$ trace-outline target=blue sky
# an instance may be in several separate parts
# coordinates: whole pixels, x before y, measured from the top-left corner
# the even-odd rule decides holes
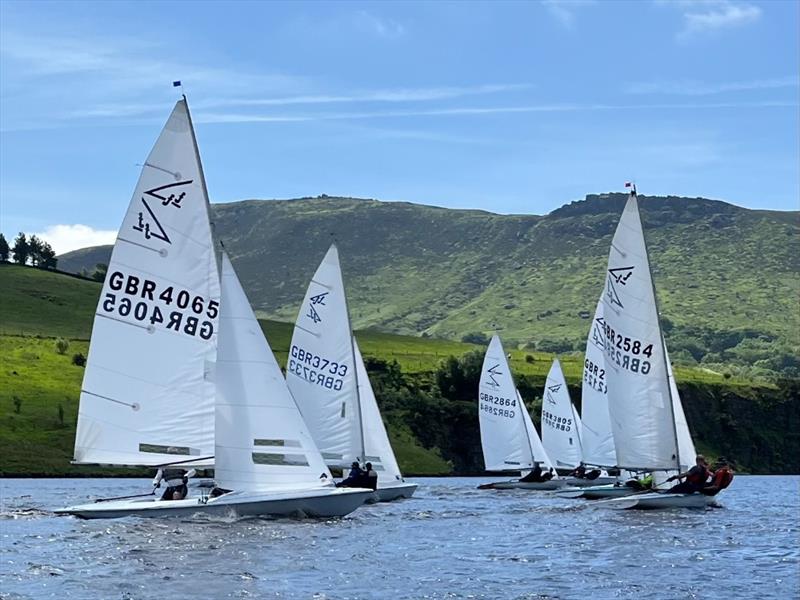
[[[225,202],[249,198],[290,198],[325,193],[516,213],[543,214],[586,194],[621,189],[625,180],[636,179],[641,193],[713,197],[751,208],[800,209],[798,2],[721,0],[613,2],[573,1],[462,3],[89,2],[3,2],[0,8],[0,229],[8,238],[20,230],[43,233],[59,252],[112,239],[129,201],[141,164],[178,96],[170,82],[182,79],[192,109],[212,202]]]

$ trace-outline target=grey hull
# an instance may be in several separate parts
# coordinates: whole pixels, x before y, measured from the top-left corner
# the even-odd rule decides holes
[[[638,492],[634,488],[623,486],[618,486],[613,485],[594,486],[579,488],[574,488],[561,490],[558,495],[565,498],[581,498],[591,500],[618,498],[629,496]]]
[[[402,483],[402,484],[383,487],[379,487],[373,494],[372,502],[389,502],[400,499],[411,498],[418,487],[417,484],[407,483]]]
[[[86,519],[137,517],[161,517],[205,515],[220,517],[246,517],[250,516],[312,518],[341,517],[350,513],[367,501],[373,492],[359,488],[339,489],[326,489],[263,494],[254,493],[232,492],[212,499],[190,498],[183,500],[164,501],[153,498],[132,501],[124,500],[91,503],[57,510],[56,514],[71,515]]]
[[[610,501],[606,505],[610,508],[622,510],[625,509],[632,509],[651,510],[681,508],[702,509],[715,504],[713,497],[705,496],[699,493],[687,494],[672,494],[660,492],[650,492]]]
[[[616,481],[616,477],[602,477],[602,476],[593,480],[583,479],[572,477],[568,477],[566,480],[566,485],[574,487],[592,487],[612,484]]]
[[[496,482],[479,486],[480,489],[496,489],[500,490],[519,489],[533,491],[551,491],[559,489],[565,485],[565,480],[561,479],[555,479],[545,482],[523,482],[516,480],[500,482]]]

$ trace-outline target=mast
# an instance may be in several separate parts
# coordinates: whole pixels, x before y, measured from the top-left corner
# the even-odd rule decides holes
[[[356,403],[361,450],[362,461],[367,462],[366,457],[365,441],[360,392],[359,388],[358,371],[356,364],[356,356],[354,340],[354,335],[344,283],[343,280],[343,295],[348,324],[348,330],[350,337],[350,344],[353,370],[355,385]],[[341,263],[339,263],[340,274],[341,272]]]
[[[660,321],[660,312],[652,270],[649,257],[649,251],[643,227],[642,228],[642,237],[646,253],[648,268],[656,311],[656,319],[661,346],[664,364],[664,372],[667,379],[667,386],[669,398],[669,408],[672,419],[672,428],[675,445],[675,456],[676,468],[680,473],[680,454],[676,422],[674,408],[672,390],[669,384],[669,366],[667,360],[666,346]],[[641,217],[638,210],[638,197],[635,182],[632,187],[631,196],[636,200],[637,213],[641,223]]]

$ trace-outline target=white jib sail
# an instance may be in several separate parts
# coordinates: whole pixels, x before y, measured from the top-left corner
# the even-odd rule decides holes
[[[214,388],[212,372],[215,359],[219,300],[219,279],[208,217],[208,199],[187,105],[183,99],[176,106],[146,160],[113,249],[94,320],[91,342],[82,386],[74,454],[75,462],[127,465],[156,465],[212,457],[214,445]]]
[[[608,391],[606,374],[604,340],[605,340],[603,309],[603,298],[598,303],[587,341],[582,382],[582,409],[581,440],[583,455],[583,462],[588,465],[611,467],[616,465],[616,453],[608,407]]]
[[[549,457],[554,461],[557,468],[576,468],[582,459],[582,453],[576,412],[572,404],[564,376],[559,361],[555,358],[547,377],[543,397],[541,414],[542,442]]]
[[[532,462],[539,462],[546,470],[554,468],[554,464],[548,455],[537,432],[529,413],[523,402],[518,390],[517,391],[518,400],[522,408],[522,415],[525,429],[532,455]]]
[[[333,485],[333,480],[287,387],[279,367],[255,316],[227,255],[222,256],[222,300],[217,368],[215,480],[218,486],[229,490],[266,492],[284,489],[302,489]]]
[[[310,283],[296,321],[287,363],[287,383],[328,466],[349,467],[354,460],[363,460],[363,435],[353,359],[353,348],[350,325],[336,244],[330,247]]]
[[[691,434],[689,430],[673,371],[665,344],[669,382],[671,388],[673,407],[680,459],[680,471],[683,472],[695,465],[696,452]]]
[[[357,343],[354,339],[355,358],[364,432],[365,456],[362,460],[371,462],[378,475],[378,481],[379,487],[402,481],[402,475],[387,434],[367,372]]]
[[[618,467],[634,470],[664,470],[677,468],[677,441],[661,332],[649,262],[635,193],[630,195],[614,235],[609,255],[604,302],[606,374],[608,379],[609,411],[615,441]]]
[[[493,336],[485,355],[479,383],[479,421],[483,453],[486,470],[495,471],[530,469],[533,465],[530,446],[524,422],[520,417],[520,411],[527,412],[526,408],[520,402],[499,336]]]

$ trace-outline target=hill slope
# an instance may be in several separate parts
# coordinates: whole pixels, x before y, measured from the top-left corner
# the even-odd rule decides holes
[[[415,335],[423,334],[458,339],[470,332],[489,334],[498,330],[508,343],[555,351],[582,349],[590,315],[602,288],[609,244],[625,200],[625,194],[602,194],[564,206],[545,216],[493,214],[481,211],[447,209],[404,203],[325,197],[287,201],[249,201],[213,205],[216,235],[223,239],[251,299],[264,316],[292,321],[309,279],[334,236],[339,246],[355,326]],[[800,288],[800,229],[797,212],[754,211],[713,200],[667,197],[641,198],[641,209],[668,340],[674,358],[686,362],[702,361],[711,365],[735,362],[776,370],[796,369],[800,323],[796,302]],[[97,262],[98,251],[91,252],[91,261]]]

